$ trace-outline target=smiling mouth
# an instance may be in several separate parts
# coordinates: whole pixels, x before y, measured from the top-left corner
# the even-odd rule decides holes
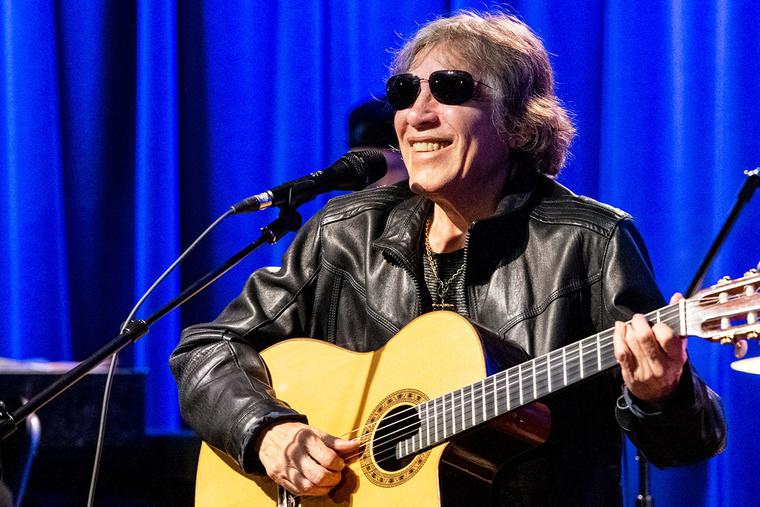
[[[425,142],[415,142],[411,143],[412,149],[416,152],[432,152],[440,150],[452,144],[449,142],[433,142],[427,141]]]

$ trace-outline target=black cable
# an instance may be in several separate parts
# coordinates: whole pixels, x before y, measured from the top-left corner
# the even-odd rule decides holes
[[[112,355],[109,369],[104,390],[96,448],[88,495],[87,507],[92,507],[94,499],[102,452],[109,401],[118,353]],[[156,280],[137,302],[121,327],[120,332],[123,333],[147,298],[157,287],[198,244],[201,240],[223,220],[232,214],[235,210],[229,209],[212,223]]]

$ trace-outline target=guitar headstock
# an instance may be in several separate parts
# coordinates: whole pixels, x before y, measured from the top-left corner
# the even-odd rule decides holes
[[[760,323],[757,318],[760,311],[760,270],[752,269],[739,278],[733,279],[725,277],[712,286],[702,290],[684,302],[686,306],[686,325],[688,334],[700,337],[723,344],[735,345],[737,357],[743,356],[746,351],[746,341],[760,338]]]

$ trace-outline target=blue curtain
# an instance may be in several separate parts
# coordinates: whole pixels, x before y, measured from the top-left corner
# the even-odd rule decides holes
[[[17,358],[82,359],[114,335],[136,299],[202,229],[236,200],[329,163],[347,149],[347,116],[352,107],[382,90],[391,50],[425,21],[461,8],[501,8],[517,14],[536,30],[551,53],[559,95],[574,113],[579,134],[561,181],[575,190],[632,212],[647,242],[664,293],[684,290],[729,209],[744,178],[742,171],[760,165],[760,71],[759,4],[750,0],[705,2],[694,0],[642,3],[619,1],[484,2],[425,0],[395,4],[349,0],[282,2],[140,0],[136,2],[3,0],[0,19],[0,210],[0,303],[6,324],[0,344],[0,355]],[[760,484],[750,478],[760,461],[752,414],[760,404],[760,378],[730,371],[731,350],[692,339],[689,351],[698,370],[723,397],[730,428],[726,452],[704,465],[653,473],[653,492],[659,505],[750,505],[760,496]],[[159,323],[133,348],[125,350],[120,364],[149,370],[146,420],[152,432],[172,432],[179,429],[174,386],[165,363],[183,325],[211,319],[239,290],[248,273],[260,265],[277,265],[287,240],[257,253],[195,300]],[[149,315],[190,282],[254,239],[272,213],[228,219],[148,302],[139,316]],[[707,280],[740,275],[759,260],[758,227],[751,219],[760,212],[759,196],[736,225]],[[625,482],[627,503],[635,496],[635,469],[629,457]],[[307,217],[325,203],[323,198],[302,208]]]

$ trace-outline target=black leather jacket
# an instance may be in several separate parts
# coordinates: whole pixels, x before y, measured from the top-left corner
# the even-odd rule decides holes
[[[301,229],[286,253],[280,270],[262,269],[252,274],[242,293],[212,323],[188,327],[169,361],[178,383],[182,415],[203,439],[232,456],[249,471],[260,470],[261,465],[250,446],[258,431],[275,420],[306,419],[275,398],[258,351],[288,337],[311,336],[360,352],[377,349],[424,310],[427,293],[420,263],[420,238],[431,203],[400,185],[359,192],[334,199]],[[511,184],[494,217],[472,224],[465,255],[468,317],[537,356],[612,326],[615,320],[627,320],[633,312],[647,312],[665,304],[655,283],[645,248],[628,214],[577,195],[545,177],[529,177]],[[619,371],[607,372],[547,399],[553,415],[550,440],[514,464],[502,483],[503,494],[518,504],[613,505],[620,502],[620,457],[622,445],[620,425],[658,467],[684,464],[704,459],[720,451],[725,442],[725,427],[719,400],[693,373],[688,363],[678,390],[665,407],[655,413],[637,405],[630,397],[622,398]]]

